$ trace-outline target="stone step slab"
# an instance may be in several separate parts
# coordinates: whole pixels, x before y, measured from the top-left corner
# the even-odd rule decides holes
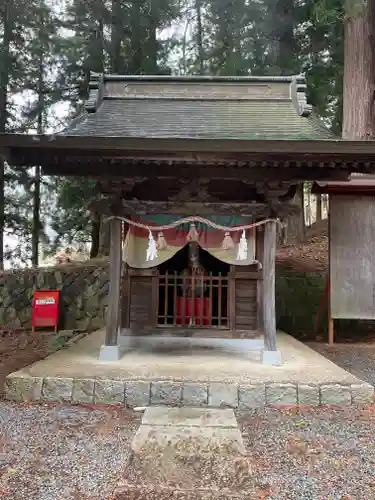
[[[245,448],[233,409],[226,409],[182,408],[150,407],[145,410],[141,424],[132,442],[132,451],[140,457],[149,456],[153,454],[169,455],[180,458],[202,454],[207,455],[212,455],[213,451],[220,454],[245,454]]]
[[[238,424],[234,412],[230,409],[226,409],[182,408],[151,407],[146,408],[142,420],[142,424],[154,426],[194,427],[205,428],[209,427],[214,428],[227,428],[238,429]]]
[[[176,456],[183,457],[199,453],[212,454],[214,449],[216,453],[245,453],[244,443],[239,429],[232,429],[216,427],[214,428],[200,428],[196,426],[161,426],[141,425],[134,438],[132,444],[132,448],[133,452],[139,455],[148,456],[155,455],[159,453],[164,454],[170,453]]]
[[[219,491],[234,485],[252,484],[253,474],[249,459],[246,455],[244,443],[233,410],[225,409],[179,408],[151,407],[146,409],[140,426],[132,442],[132,459],[124,476],[134,484],[155,484],[178,489],[201,489],[209,488]]]

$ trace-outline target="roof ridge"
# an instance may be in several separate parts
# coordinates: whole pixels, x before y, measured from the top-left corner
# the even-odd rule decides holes
[[[177,96],[170,96],[156,95],[152,96],[146,95],[139,95],[133,94],[131,95],[104,95],[103,100],[109,101],[113,100],[118,101],[148,101],[146,100],[155,101],[170,101],[174,102],[183,101],[199,102],[203,101],[210,102],[259,102],[279,102],[292,103],[292,99],[287,97],[271,97],[251,98],[251,96],[247,97],[207,97]]]
[[[105,74],[91,73],[91,78],[96,80],[101,77],[103,78],[104,82],[111,81],[151,81],[190,82],[188,81],[195,82],[269,82],[292,83],[293,79],[301,83],[304,83],[305,77],[303,74],[286,76],[256,76],[252,75],[240,76],[220,76],[198,75],[127,75]]]

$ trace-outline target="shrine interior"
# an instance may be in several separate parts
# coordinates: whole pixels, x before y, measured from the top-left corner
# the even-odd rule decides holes
[[[196,245],[194,256],[197,260],[196,267],[191,265],[192,257],[190,248],[188,243],[170,259],[159,266],[158,307],[158,327],[164,327],[229,328],[228,311],[229,289],[229,279],[230,265],[223,262],[213,256],[205,250]]]

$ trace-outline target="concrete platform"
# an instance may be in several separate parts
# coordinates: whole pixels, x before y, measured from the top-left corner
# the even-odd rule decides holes
[[[156,405],[178,406],[248,408],[261,407],[267,404],[336,404],[369,403],[373,397],[373,387],[352,375],[308,347],[284,333],[278,334],[278,347],[283,357],[283,365],[278,367],[262,365],[255,351],[247,347],[247,341],[230,341],[219,343],[215,346],[188,346],[170,339],[163,339],[158,344],[140,341],[136,347],[123,345],[121,349],[121,359],[117,361],[99,361],[98,356],[104,340],[104,331],[97,331],[41,361],[10,375],[6,383],[6,394],[9,399],[20,400],[70,401],[76,403],[125,404],[130,407]]]

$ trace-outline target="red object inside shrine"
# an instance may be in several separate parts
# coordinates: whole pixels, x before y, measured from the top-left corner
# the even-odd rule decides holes
[[[209,297],[199,298],[198,297],[194,299],[190,298],[181,297],[177,297],[176,308],[176,323],[180,325],[190,325],[190,319],[193,318],[196,325],[211,325],[210,308],[210,302]]]

